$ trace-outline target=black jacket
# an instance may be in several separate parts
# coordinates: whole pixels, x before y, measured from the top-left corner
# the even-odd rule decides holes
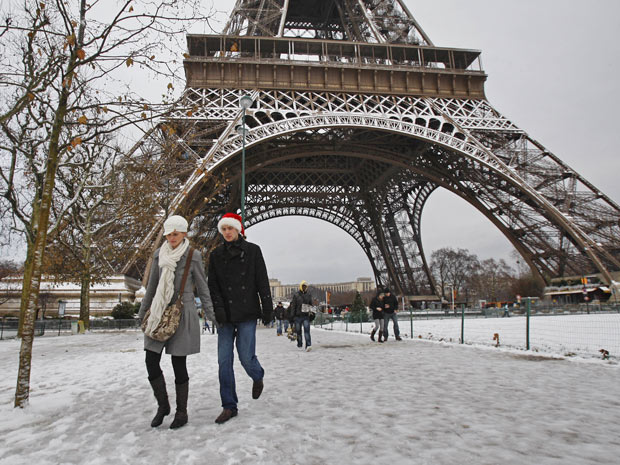
[[[286,319],[286,311],[284,307],[280,305],[277,305],[274,310],[275,318],[279,320],[283,320]]]
[[[387,314],[391,314],[395,312],[394,311],[398,309],[398,301],[396,297],[391,292],[389,296],[385,295],[383,300],[383,304],[384,308],[383,312]],[[387,306],[389,303],[389,307]]]
[[[260,247],[241,238],[231,244],[224,243],[211,252],[209,260],[208,277],[208,284],[216,318],[218,324],[233,323],[238,323],[260,318],[264,321],[271,321],[273,312],[273,306],[269,283],[268,275]]]
[[[372,299],[372,300],[370,304],[370,309],[372,310],[373,320],[376,319],[382,319],[384,316],[383,305],[383,301],[378,298],[378,296],[377,296]],[[377,308],[381,308],[383,310],[379,311],[378,312]]]
[[[302,313],[302,304],[313,305],[312,298],[311,294],[309,292],[303,293],[300,289],[293,297],[291,304],[289,308],[289,314],[291,318],[300,317],[309,317],[308,313]]]

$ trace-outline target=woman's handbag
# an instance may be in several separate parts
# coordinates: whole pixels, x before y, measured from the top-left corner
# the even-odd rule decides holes
[[[165,308],[158,324],[151,332],[148,336],[153,339],[162,342],[166,341],[175,334],[179,326],[181,315],[183,311],[183,294],[185,285],[191,265],[191,261],[194,249],[190,248],[187,259],[181,285],[180,291],[177,300]],[[150,315],[150,307],[146,312],[141,325],[143,333],[145,331]]]

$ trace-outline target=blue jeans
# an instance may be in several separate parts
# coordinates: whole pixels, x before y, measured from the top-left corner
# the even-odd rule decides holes
[[[297,335],[297,346],[302,348],[302,325],[303,325],[305,344],[306,347],[311,346],[310,325],[310,320],[306,317],[295,317],[295,327]]]
[[[397,314],[395,313],[385,313],[384,316],[384,326],[383,333],[385,338],[387,338],[389,334],[388,331],[388,326],[390,319],[393,321],[393,326],[395,338],[400,336],[400,332],[398,322]]]
[[[238,401],[233,367],[234,357],[234,352],[233,343],[236,343],[237,351],[241,365],[253,381],[258,381],[263,379],[264,375],[264,370],[260,364],[255,354],[256,328],[257,324],[256,320],[251,320],[245,322],[233,324],[229,323],[218,327],[218,358],[219,372],[220,394],[223,408],[227,409],[236,410]]]
[[[286,319],[282,320],[276,320],[277,324],[277,334],[282,334],[283,330],[283,328],[285,333],[288,329],[289,325],[289,321]],[[283,327],[284,325],[284,329]]]

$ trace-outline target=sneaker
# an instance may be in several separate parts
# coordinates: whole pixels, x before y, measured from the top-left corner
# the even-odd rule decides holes
[[[305,350],[307,351],[305,352],[310,352],[312,350],[312,346],[307,346]]]

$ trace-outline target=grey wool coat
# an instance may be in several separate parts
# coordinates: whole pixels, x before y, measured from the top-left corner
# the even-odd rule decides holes
[[[208,319],[214,320],[212,304],[202,258],[200,251],[195,249],[192,258],[191,265],[183,295],[183,309],[178,330],[171,338],[164,342],[154,340],[145,335],[143,348],[160,354],[165,346],[167,355],[184,356],[200,352],[200,340],[201,328],[194,295],[194,288],[196,288],[200,301]],[[141,304],[138,316],[141,322],[155,295],[160,276],[159,259],[159,248],[154,254],[146,292]],[[174,286],[175,291],[171,303],[177,300],[180,289],[183,274],[189,252],[189,248],[179,260],[175,271]]]

